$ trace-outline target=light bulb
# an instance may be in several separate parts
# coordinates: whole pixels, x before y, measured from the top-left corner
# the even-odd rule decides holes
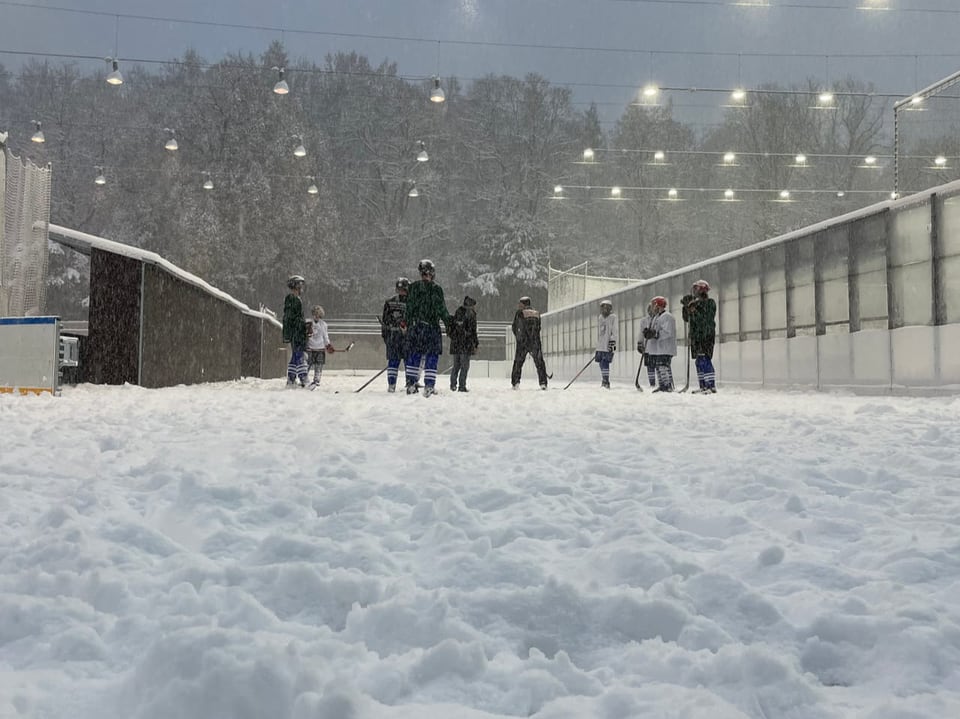
[[[107,62],[112,64],[112,70],[106,77],[106,82],[111,85],[118,86],[123,84],[123,78],[118,68],[118,60],[111,58],[107,58]]]
[[[430,100],[435,103],[443,103],[445,100],[445,94],[440,84],[440,78],[434,78],[434,86],[430,94]]]

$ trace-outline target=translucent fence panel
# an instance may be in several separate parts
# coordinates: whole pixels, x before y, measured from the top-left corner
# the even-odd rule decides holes
[[[765,248],[762,254],[763,277],[762,290],[762,304],[764,324],[764,339],[786,337],[787,326],[786,301],[785,248],[781,245]]]
[[[845,333],[849,331],[848,259],[849,255],[848,226],[844,225],[820,234],[815,238],[819,286],[818,301],[820,308],[820,326],[818,333],[824,334]]]
[[[892,286],[891,329],[908,325],[933,325],[932,264],[932,248],[930,230],[931,215],[929,201],[918,205],[892,212],[890,223],[889,249],[890,279]]]
[[[815,335],[816,331],[816,301],[814,281],[814,237],[803,237],[787,245],[785,249],[787,262],[788,337]]]
[[[741,340],[740,315],[739,264],[736,259],[722,263],[719,267],[719,293],[718,310],[719,336],[720,342],[737,342]]]
[[[762,338],[761,287],[761,265],[759,253],[751,253],[740,258],[739,264],[740,280],[740,339],[745,340],[758,340]]]
[[[941,274],[940,284],[943,304],[943,321],[947,323],[960,323],[960,195],[952,195],[942,199],[940,207],[939,243],[940,251],[939,259]]]
[[[850,228],[850,274],[853,288],[851,294],[851,331],[879,329],[887,329],[889,324],[888,313],[888,300],[886,246],[886,213],[855,222]]]

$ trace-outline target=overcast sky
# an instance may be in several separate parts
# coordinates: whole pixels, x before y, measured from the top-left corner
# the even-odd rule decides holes
[[[160,60],[178,57],[191,46],[212,62],[228,52],[249,51],[259,54],[281,32],[129,17],[135,15],[218,23],[288,28],[282,38],[292,57],[321,61],[326,53],[354,49],[376,60],[395,60],[403,76],[455,75],[467,80],[492,72],[519,76],[536,71],[556,83],[571,83],[578,103],[598,102],[606,120],[615,119],[636,89],[652,80],[664,87],[730,88],[776,81],[787,84],[810,77],[825,82],[849,75],[875,83],[878,92],[908,94],[960,69],[960,4],[955,0],[889,0],[890,11],[864,11],[856,6],[884,0],[767,0],[772,8],[746,7],[721,0],[383,0],[253,2],[248,0],[163,0],[57,0],[50,2],[0,2],[0,62],[15,68],[27,52],[101,56],[114,53],[116,17],[64,12],[62,8],[120,14],[116,52],[124,59]],[[705,123],[717,120],[714,108],[722,103],[723,94],[672,92],[674,102],[688,118]],[[296,33],[294,29],[338,33],[343,36]],[[489,43],[514,43],[539,47],[496,46]],[[93,68],[93,60],[79,63]]]

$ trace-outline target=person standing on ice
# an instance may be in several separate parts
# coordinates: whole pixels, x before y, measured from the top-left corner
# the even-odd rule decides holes
[[[291,355],[287,370],[287,388],[293,388],[297,386],[298,380],[301,387],[307,387],[308,368],[306,358],[306,324],[303,314],[303,307],[300,297],[305,285],[305,279],[299,275],[293,275],[288,278],[287,285],[290,291],[285,297],[283,315],[282,330],[283,342],[291,344]]]
[[[598,337],[595,355],[595,360],[600,366],[603,388],[610,389],[609,370],[616,348],[618,339],[618,323],[617,316],[612,312],[613,307],[612,303],[608,298],[600,302],[600,315],[598,319]]]
[[[479,344],[477,329],[476,300],[466,295],[462,304],[455,312],[448,330],[450,338],[450,352],[453,359],[450,381],[451,391],[469,392],[466,384],[471,355],[475,353]]]
[[[395,284],[396,294],[385,301],[380,319],[381,327],[381,335],[385,344],[387,364],[387,372],[388,392],[395,393],[400,362],[406,356],[405,345],[405,328],[404,321],[405,309],[410,281],[405,277],[399,277]]]
[[[528,353],[532,356],[538,375],[541,390],[547,390],[547,373],[542,352],[541,335],[541,322],[539,312],[532,308],[532,302],[529,297],[525,296],[520,298],[517,311],[513,319],[512,330],[516,340],[516,349],[511,376],[511,382],[514,390],[518,390],[522,371],[522,367]]]
[[[439,357],[442,353],[442,342],[443,334],[440,327],[441,321],[445,326],[450,327],[451,317],[446,307],[443,290],[435,281],[435,265],[430,259],[420,260],[418,267],[421,279],[410,285],[405,306],[404,320],[407,333],[408,346],[405,367],[407,395],[416,393],[420,362],[424,359],[424,396],[428,397],[435,393],[435,387]]]
[[[712,361],[715,342],[716,322],[716,302],[708,296],[710,285],[701,279],[692,284],[691,293],[682,298],[684,322],[689,322],[689,337],[691,356],[695,360],[699,386],[698,393],[716,393],[715,371]]]
[[[317,305],[312,308],[312,319],[308,321],[308,332],[306,349],[308,354],[308,377],[311,369],[313,370],[313,379],[309,386],[310,390],[315,390],[319,385],[325,361],[326,353],[334,351],[329,335],[327,324],[324,320],[325,312],[322,306]]]
[[[650,387],[657,387],[656,366],[647,352],[647,341],[644,333],[650,327],[655,314],[651,300],[647,307],[647,315],[640,320],[639,328],[640,338],[637,342],[637,351],[643,355],[643,359],[647,372],[648,380]]]
[[[650,305],[655,313],[648,327],[643,330],[643,335],[647,343],[647,352],[648,368],[652,365],[655,369],[658,384],[654,392],[671,392],[674,388],[671,366],[672,358],[676,355],[677,347],[676,320],[667,310],[667,299],[661,295],[652,299]]]

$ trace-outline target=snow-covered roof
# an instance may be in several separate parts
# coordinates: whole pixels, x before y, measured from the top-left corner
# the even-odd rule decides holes
[[[211,285],[199,277],[180,268],[156,253],[51,223],[48,227],[50,235],[57,235],[53,240],[84,254],[90,255],[91,249],[97,249],[159,266],[169,273],[186,282],[195,286],[225,302],[234,306],[246,314],[268,320],[274,324],[280,326],[274,315],[252,309],[244,303]]]

